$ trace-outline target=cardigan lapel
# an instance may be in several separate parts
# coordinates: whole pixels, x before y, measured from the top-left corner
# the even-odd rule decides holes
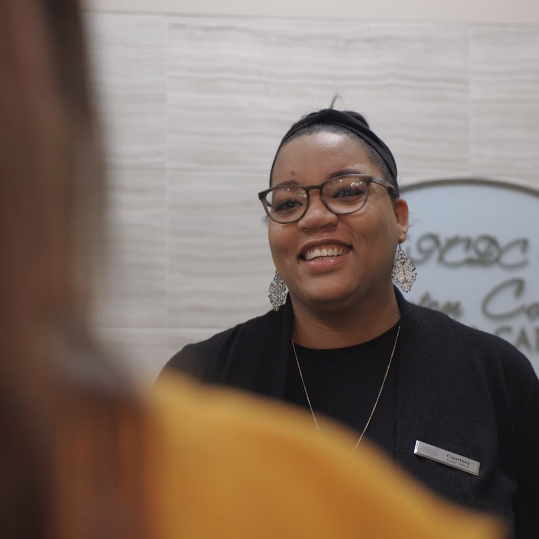
[[[232,346],[226,350],[226,359],[217,366],[224,365],[224,369],[219,372],[213,372],[212,377],[215,381],[253,392],[262,396],[284,400],[286,386],[287,370],[292,350],[291,344],[292,326],[292,307],[289,296],[285,304],[278,312],[270,311],[265,315],[252,320],[242,326],[236,338],[232,340]]]
[[[420,325],[411,312],[408,304],[398,291],[397,296],[401,317],[401,329],[397,352],[397,369],[398,373],[397,394],[395,457],[401,464],[408,469],[413,462],[413,450],[416,439],[427,442],[420,437],[428,431],[430,404],[426,401],[424,392],[428,383],[429,373],[417,364],[418,358],[422,359],[429,356],[430,352],[425,346]]]
[[[257,363],[258,367],[255,379],[256,392],[264,395],[282,400],[284,400],[286,387],[287,373],[293,351],[291,346],[293,317],[292,303],[288,294],[285,305],[276,313],[268,327],[269,333],[262,338],[259,345],[261,360]],[[258,341],[258,335],[253,337]]]
[[[395,459],[407,470],[435,490],[460,503],[466,503],[470,490],[463,487],[463,483],[472,479],[466,474],[449,469],[445,466],[420,458],[413,453],[415,444],[418,440],[464,456],[470,456],[469,429],[467,425],[467,413],[461,409],[465,398],[458,373],[461,360],[458,339],[449,318],[437,316],[434,322],[415,306],[404,300],[398,291],[397,296],[401,313],[401,335],[398,346],[398,378],[396,424]]]

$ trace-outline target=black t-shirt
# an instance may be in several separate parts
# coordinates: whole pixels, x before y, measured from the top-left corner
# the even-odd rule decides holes
[[[311,349],[295,344],[296,351],[306,386],[315,414],[324,414],[354,429],[359,434],[363,431],[376,400],[389,362],[397,334],[399,323],[381,335],[367,342],[355,346],[333,349]],[[395,443],[395,418],[397,394],[397,367],[398,343],[396,348],[383,391],[365,436],[393,455]],[[309,409],[308,403],[298,370],[295,357],[288,367],[288,376],[285,397],[286,401]]]

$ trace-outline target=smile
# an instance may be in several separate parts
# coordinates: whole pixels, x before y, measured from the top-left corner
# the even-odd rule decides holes
[[[317,258],[331,258],[342,256],[352,250],[348,247],[338,246],[318,246],[310,249],[303,254],[302,258],[307,261],[310,261]]]

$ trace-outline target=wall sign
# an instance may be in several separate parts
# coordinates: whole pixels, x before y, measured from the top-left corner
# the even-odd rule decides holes
[[[402,192],[409,205],[411,227],[405,250],[417,267],[418,276],[413,288],[407,297],[412,302],[442,311],[463,323],[500,336],[510,342],[529,358],[539,374],[539,191],[503,182],[475,178],[450,180],[436,180],[403,187]]]

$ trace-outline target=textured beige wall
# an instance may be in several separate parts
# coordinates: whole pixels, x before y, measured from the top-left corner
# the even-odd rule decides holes
[[[351,0],[274,0],[270,2],[265,0],[93,0],[86,0],[87,9],[99,11],[108,11],[183,14],[288,17],[307,17],[331,19],[342,19],[408,21],[455,22],[497,23],[506,24],[539,24],[539,3],[535,0],[381,0],[375,2]]]
[[[198,340],[268,310],[267,290],[273,271],[257,192],[266,186],[269,168],[278,142],[290,124],[305,113],[327,106],[335,93],[341,94],[346,106],[366,114],[374,129],[395,152],[402,184],[423,179],[477,175],[498,178],[539,187],[539,27],[456,24],[421,24],[283,19],[190,17],[170,15],[92,13],[87,16],[92,40],[92,57],[109,149],[111,227],[107,286],[99,296],[95,325],[98,335],[149,376],[155,376],[170,355],[188,342]],[[200,195],[210,189],[215,193],[210,200]]]

